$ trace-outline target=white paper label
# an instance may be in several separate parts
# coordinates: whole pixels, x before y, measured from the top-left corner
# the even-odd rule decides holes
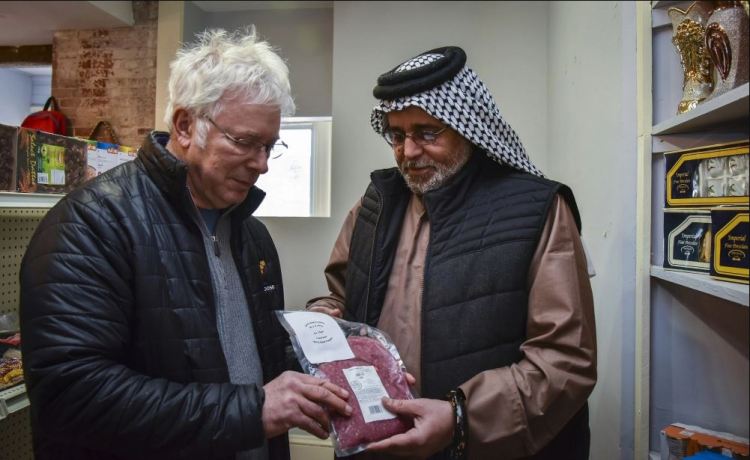
[[[62,170],[53,169],[52,171],[51,169],[51,184],[56,185],[65,185],[65,172],[66,171]]]
[[[343,372],[357,399],[365,422],[370,423],[376,421],[387,420],[397,418],[394,414],[385,409],[381,401],[383,397],[389,397],[377,373],[375,367],[371,366],[356,366],[350,368],[344,369]]]
[[[301,312],[288,312],[283,315],[295,332],[298,341],[307,359],[313,364],[349,359],[355,357],[341,329],[333,318],[323,313]]]

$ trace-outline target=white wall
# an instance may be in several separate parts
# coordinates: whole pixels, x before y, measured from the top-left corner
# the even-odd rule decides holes
[[[303,305],[307,299],[326,292],[323,270],[345,215],[363,193],[372,170],[394,166],[391,149],[369,126],[370,112],[375,103],[372,92],[377,76],[412,56],[429,49],[447,45],[459,45],[467,51],[469,64],[480,76],[494,94],[503,115],[519,134],[534,161],[545,170],[547,143],[546,78],[547,72],[547,4],[540,2],[335,2],[333,30],[333,125],[331,218],[264,218],[279,250],[284,274],[287,305],[292,308]]]
[[[217,13],[203,13],[201,21],[192,16],[189,26],[192,30],[202,25],[206,28],[220,27],[231,31],[254,23],[260,37],[270,43],[287,62],[290,70],[290,80],[293,96],[297,105],[297,117],[331,116],[332,53],[333,17],[332,9],[293,9],[253,10]],[[190,32],[186,21],[185,34]]]
[[[0,68],[0,110],[0,123],[8,125],[18,126],[29,113],[31,105],[32,81],[30,76],[17,70]]]
[[[592,459],[632,458],[634,417],[633,412],[634,356],[635,218],[636,169],[635,30],[634,7],[628,2],[550,2],[548,106],[549,122],[549,170],[552,176],[573,188],[582,215],[584,236],[598,274],[592,281],[596,306],[599,364],[599,379],[591,399]]]
[[[32,108],[32,111],[42,110],[46,102],[51,95],[51,70],[49,75],[31,75],[31,82],[32,85],[31,92],[30,104]]]

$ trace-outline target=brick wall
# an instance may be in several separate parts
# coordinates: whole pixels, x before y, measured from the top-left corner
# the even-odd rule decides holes
[[[143,137],[154,127],[155,113],[156,58],[158,1],[133,1],[135,26],[112,29],[59,31],[54,34],[53,54],[52,94],[58,100],[62,111],[70,118],[75,136],[88,137],[99,120],[108,120],[113,127],[122,145],[137,147],[141,144]]]

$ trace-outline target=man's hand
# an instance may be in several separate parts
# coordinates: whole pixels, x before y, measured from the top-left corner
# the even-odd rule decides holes
[[[346,402],[349,396],[347,391],[325,380],[296,372],[287,371],[264,386],[265,400],[262,411],[262,421],[266,437],[271,438],[284,433],[294,427],[298,427],[322,439],[328,438],[329,417],[325,410],[322,406],[346,416],[351,415],[352,409]]]
[[[368,451],[386,452],[395,455],[424,458],[442,450],[450,445],[455,427],[455,421],[452,406],[446,401],[429,399],[395,400],[384,398],[382,403],[386,409],[395,414],[407,416],[414,419],[414,427],[406,432],[369,445]]]
[[[324,306],[318,305],[319,306],[314,306],[307,309],[307,311],[322,313],[326,314],[333,317],[342,318],[342,313],[341,309]]]

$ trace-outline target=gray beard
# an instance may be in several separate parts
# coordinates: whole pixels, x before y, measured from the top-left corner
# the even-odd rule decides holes
[[[471,155],[472,149],[471,145],[467,143],[462,150],[453,155],[447,163],[443,164],[435,162],[427,157],[423,159],[415,161],[405,161],[399,167],[401,173],[405,180],[407,185],[412,192],[418,195],[422,195],[428,192],[439,188],[459,171],[467,162]],[[429,166],[434,168],[435,172],[429,180],[422,182],[418,182],[411,179],[406,171],[408,168]]]

